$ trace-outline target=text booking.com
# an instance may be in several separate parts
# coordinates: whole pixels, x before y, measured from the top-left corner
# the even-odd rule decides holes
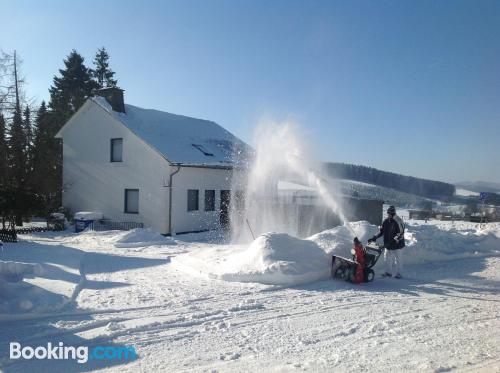
[[[76,363],[83,364],[91,360],[111,360],[130,361],[137,359],[137,354],[133,346],[97,346],[93,347],[81,346],[66,346],[62,341],[56,344],[48,343],[44,346],[23,346],[17,342],[10,342],[10,359],[21,359],[30,360],[34,359],[41,360],[76,360]]]

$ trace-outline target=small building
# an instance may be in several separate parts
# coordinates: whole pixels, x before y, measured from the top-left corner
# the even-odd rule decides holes
[[[431,210],[420,210],[412,209],[407,211],[409,211],[409,219],[422,220],[428,220],[434,217],[435,213]]]
[[[55,136],[63,140],[63,206],[72,212],[83,211],[94,211],[103,213],[104,219],[142,223],[163,234],[171,234],[206,230],[229,224],[229,208],[231,197],[231,182],[237,156],[245,155],[251,148],[215,122],[124,104],[123,90],[116,88],[107,88],[100,91],[101,97],[90,97]]]
[[[291,182],[281,181],[277,185],[280,202],[276,204],[275,210],[283,211],[283,215],[294,222],[297,226],[298,235],[302,237],[307,237],[311,235],[343,224],[341,217],[325,204],[323,200],[315,190],[311,187]],[[333,193],[346,219],[351,222],[364,220],[375,225],[380,225],[383,219],[383,201],[374,199],[369,199],[350,196]]]

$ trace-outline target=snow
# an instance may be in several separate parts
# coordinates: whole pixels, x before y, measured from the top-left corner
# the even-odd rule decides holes
[[[395,189],[350,180],[344,179],[338,179],[340,190],[344,195],[355,195],[360,198],[373,199],[381,200],[392,205],[401,206],[420,206],[429,202],[438,203],[438,201],[399,191]]]
[[[279,181],[277,186],[278,190],[286,191],[307,192],[311,192],[316,193],[315,189],[309,186],[304,185],[287,181]]]
[[[0,261],[0,279],[9,279],[15,277],[21,279],[25,275],[30,274],[34,274],[38,275],[43,272],[42,268],[38,265],[34,264],[18,262],[8,261]]]
[[[103,219],[103,213],[101,212],[78,212],[74,214],[74,219],[83,220],[98,220]]]
[[[115,242],[115,247],[127,248],[125,247],[143,247],[157,245],[163,245],[176,244],[173,240],[166,237],[154,231],[150,228],[142,229],[143,228],[139,228],[128,231],[124,234]]]
[[[276,234],[263,235],[249,246],[230,245],[218,232],[177,236],[172,244],[117,247],[117,242],[130,232],[48,232],[20,235],[19,243],[5,243],[0,260],[39,264],[44,272],[0,289],[0,369],[7,372],[46,371],[56,372],[104,370],[108,372],[163,371],[373,371],[475,371],[494,372],[500,370],[500,348],[499,339],[500,223],[479,224],[466,222],[407,221],[407,248],[403,249],[405,264],[402,280],[380,278],[379,263],[375,268],[377,276],[373,283],[357,285],[322,277],[317,281],[298,284],[261,284],[266,269],[277,275],[286,270],[293,274],[312,273],[322,266],[320,252],[349,253],[354,233],[364,241],[377,228],[363,221],[325,231],[303,240]],[[133,362],[89,360],[84,366],[72,361],[8,360],[8,345],[11,340],[32,346],[61,341],[66,345],[133,345],[140,357]],[[253,274],[258,282],[238,282],[249,278],[216,278],[187,271],[178,264],[189,257],[209,260],[210,273],[216,272],[212,265],[218,261],[221,274]],[[313,254],[304,257],[306,246]],[[292,253],[283,251],[288,244]]]
[[[59,213],[55,212],[57,213],[51,213],[50,216],[51,218],[58,219],[65,219],[65,214],[63,213]]]
[[[278,285],[296,285],[319,280],[328,277],[330,272],[328,256],[320,247],[313,242],[292,237],[286,234],[278,233],[267,233],[256,238],[254,242],[247,247],[230,247],[224,250],[214,248],[182,255],[173,260],[173,265],[190,273],[197,274],[211,278],[240,282],[251,282]]]
[[[378,232],[378,227],[365,221],[353,222],[349,223],[349,227],[345,226],[341,226],[315,234],[308,239],[313,241],[327,253],[345,257],[350,257],[353,246],[353,240],[356,235],[361,242],[365,242]]]
[[[410,264],[418,264],[422,263],[455,259],[494,253],[500,251],[499,238],[500,231],[493,229],[480,229],[474,228],[466,223],[461,223],[462,227],[452,224],[450,228],[445,230],[439,225],[420,224],[416,223],[407,229],[405,236],[406,247],[405,254],[405,263]]]
[[[142,108],[131,105],[125,104],[125,113],[119,113],[112,110],[108,102],[103,97],[95,97],[90,99],[96,103],[148,144],[154,148],[172,163],[188,165],[208,165],[231,166],[235,161],[235,157],[244,157],[246,153],[250,151],[250,147],[215,122],[149,109]]]
[[[456,190],[455,195],[460,196],[470,197],[473,196],[479,196],[479,194],[480,193],[476,192],[462,188],[458,188],[457,186]]]

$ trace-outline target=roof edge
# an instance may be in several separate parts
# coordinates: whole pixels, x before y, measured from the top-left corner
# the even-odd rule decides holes
[[[170,161],[167,157],[152,145],[136,133],[131,129],[124,123],[116,117],[94,99],[94,97],[88,98],[98,107],[102,110],[114,120],[119,123],[124,127],[131,133],[160,156],[168,162],[170,166],[176,165],[175,163]]]
[[[72,123],[76,117],[80,115],[84,110],[88,108],[89,104],[89,101],[91,101],[91,97],[89,97],[79,109],[74,113],[71,116],[59,130],[54,136],[54,138],[62,138],[64,134],[64,133],[67,129]]]

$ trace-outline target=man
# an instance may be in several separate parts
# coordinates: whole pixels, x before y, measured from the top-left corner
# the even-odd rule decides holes
[[[396,210],[394,206],[390,206],[387,211],[387,218],[384,220],[379,233],[368,240],[369,243],[375,241],[382,236],[384,237],[384,243],[385,251],[384,256],[386,267],[386,272],[381,276],[386,277],[390,277],[394,274],[396,279],[401,279],[402,262],[401,249],[405,246],[404,235],[404,225],[402,219],[396,214]]]

